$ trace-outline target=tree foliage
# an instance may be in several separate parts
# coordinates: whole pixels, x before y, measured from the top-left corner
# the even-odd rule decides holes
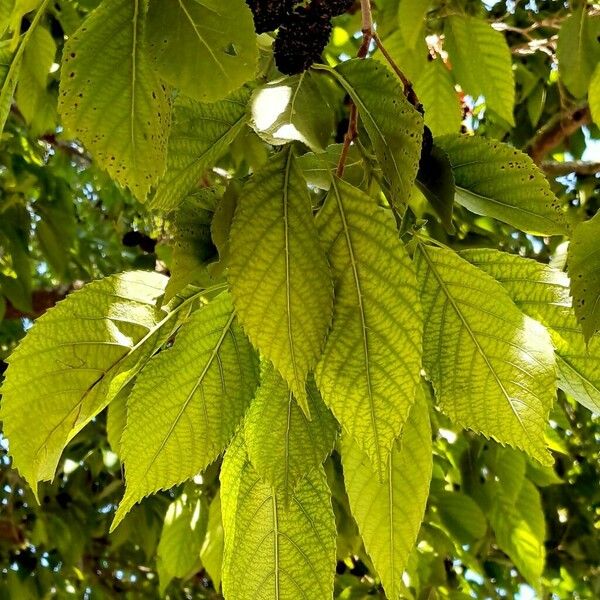
[[[232,600],[490,598],[596,598],[600,595],[597,448],[600,405],[600,159],[600,8],[591,2],[440,0],[314,0],[307,2],[260,0],[6,0],[0,4],[0,266],[1,437],[0,596],[10,598],[221,598]]]

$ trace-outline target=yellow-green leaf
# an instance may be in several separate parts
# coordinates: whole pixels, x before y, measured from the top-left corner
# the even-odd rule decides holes
[[[162,352],[152,360],[138,378],[127,404],[127,424],[121,440],[121,457],[125,465],[126,491],[112,526],[113,530],[133,505],[144,497],[161,489],[166,489],[194,476],[209,464],[223,451],[241,420],[256,388],[258,375],[255,353],[236,321],[229,295],[224,293],[194,313],[181,330],[172,348]]]
[[[432,452],[431,429],[427,406],[423,395],[420,391],[401,436],[394,443],[382,482],[369,459],[350,437],[342,440],[342,458],[346,488],[353,516],[356,520],[367,551],[382,581],[387,597],[391,600],[402,598],[402,577],[410,553],[416,541],[427,502],[432,471]]]
[[[552,461],[546,450],[544,434],[550,409],[555,395],[556,376],[553,349],[548,331],[536,321],[526,316],[517,308],[501,285],[491,277],[461,258],[451,250],[418,245],[416,258],[424,315],[424,367],[433,384],[440,407],[455,423],[481,433],[502,443],[521,448],[544,464]]]
[[[248,81],[254,78],[258,55],[252,13],[244,0],[228,0],[224,2],[217,0],[150,0],[147,19],[147,37],[149,50],[161,76],[187,96],[205,102],[213,102],[222,99]]]
[[[131,189],[137,198],[144,200],[150,188],[165,170],[171,108],[168,92],[152,68],[143,45],[144,6],[142,0],[104,0],[65,44],[61,72],[59,107],[66,129],[84,143],[100,166],[106,169],[112,178]]]
[[[308,372],[314,368],[321,353],[331,319],[333,299],[333,285],[325,254],[320,244],[313,218],[311,203],[305,181],[295,161],[292,148],[288,147],[276,155],[252,177],[242,191],[231,228],[229,275],[235,307],[243,327],[253,343],[283,376],[301,406],[307,410],[305,383]]]
[[[313,600],[328,600],[332,599],[335,564],[335,523],[327,481],[322,467],[312,471],[297,487],[286,504],[257,474],[249,460],[240,434],[227,450],[221,473],[221,498],[225,541],[223,567],[223,589],[225,597],[237,600],[297,600],[304,597]]]
[[[422,321],[414,267],[398,235],[391,212],[379,207],[375,201],[363,192],[336,178],[332,182],[331,190],[317,218],[319,229],[334,274],[335,288],[335,302],[333,322],[322,357],[315,372],[318,386],[326,403],[342,425],[368,455],[378,472],[383,475],[394,439],[400,434],[414,400],[421,366]]]

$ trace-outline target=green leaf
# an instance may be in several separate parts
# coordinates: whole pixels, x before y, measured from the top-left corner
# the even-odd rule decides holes
[[[462,110],[458,95],[455,89],[451,73],[440,58],[436,59],[427,63],[414,83],[414,88],[425,111],[424,117],[425,123],[430,129],[434,136],[456,133],[460,131],[462,120]]]
[[[245,418],[244,434],[249,457],[258,474],[276,490],[286,500],[304,476],[322,464],[333,448],[337,434],[337,423],[323,402],[313,382],[309,382],[307,392],[308,407],[311,415],[310,421],[300,408],[284,380],[279,375],[267,362],[262,369],[261,384]]]
[[[589,105],[593,120],[596,125],[600,124],[600,62],[598,62],[591,79],[588,94]]]
[[[221,102],[202,104],[181,97],[173,110],[173,123],[168,145],[167,164],[166,172],[159,182],[155,193],[149,203],[151,208],[167,211],[176,207],[197,185],[205,171],[213,167],[217,160],[225,153],[229,146],[244,126],[246,121],[246,108],[251,92],[248,88],[242,88]]]
[[[222,452],[231,438],[253,396],[257,383],[257,367],[255,353],[236,321],[229,295],[224,293],[194,313],[178,335],[172,348],[162,352],[154,358],[139,376],[127,404],[127,425],[121,440],[121,457],[125,465],[126,491],[112,526],[113,530],[134,504],[149,494],[172,486],[192,477],[205,468]]]
[[[396,65],[401,65],[402,70],[405,75],[410,81],[414,82],[421,76],[427,65],[428,61],[429,51],[425,38],[424,29],[421,29],[417,37],[415,46],[411,47],[404,38],[403,31],[397,29],[388,35],[382,31],[379,32],[388,53]],[[397,77],[386,58],[378,50],[373,54],[373,58],[377,60],[386,67],[393,76]],[[381,23],[382,27],[386,24]]]
[[[427,406],[423,395],[420,390],[401,437],[394,442],[382,482],[366,455],[350,438],[343,438],[342,457],[346,487],[353,516],[356,520],[367,551],[382,581],[387,597],[394,600],[402,597],[402,576],[410,553],[416,541],[423,517],[428,496],[432,470],[431,428]]]
[[[589,341],[593,334],[600,330],[600,250],[598,243],[600,236],[600,212],[588,221],[581,223],[575,228],[568,252],[568,269],[571,280],[571,289],[575,313],[580,324],[586,341]]]
[[[188,96],[199,101],[212,102],[222,99],[255,76],[258,55],[252,13],[244,0],[229,0],[225,3],[218,0],[179,0],[175,3],[168,0],[150,0],[147,21],[147,37],[149,50],[162,78]]]
[[[485,98],[487,107],[492,110],[510,126],[515,126],[513,111],[515,100],[515,85],[510,50],[503,34],[493,29],[490,24],[477,17],[457,14],[447,17],[445,21],[445,49],[447,49],[456,79],[466,93],[476,98],[482,94]]]
[[[310,152],[298,157],[297,161],[308,184],[324,190],[330,190],[332,177],[336,171],[343,145],[344,144],[332,144],[322,153],[314,153]],[[356,187],[361,187],[366,180],[365,165],[361,154],[356,145],[351,145],[348,152],[345,164],[343,179]]]
[[[211,189],[203,189],[188,197],[185,202],[175,213],[174,224],[172,263],[170,270],[171,274],[165,292],[165,301],[169,301],[173,296],[185,288],[188,284],[199,283],[205,284],[210,280],[206,271],[206,265],[209,259],[215,257],[215,250],[211,238],[211,222],[213,215],[213,210],[217,200],[215,191]]]
[[[295,600],[309,597],[315,600],[331,600],[333,593],[333,582],[335,566],[335,524],[330,494],[322,467],[312,471],[298,486],[286,505],[267,483],[263,482],[251,465],[244,446],[242,436],[238,436],[226,452],[221,474],[221,492],[223,523],[225,538],[223,569],[223,589],[225,597],[237,600]]]
[[[566,233],[566,222],[557,199],[551,190],[547,180],[529,157],[520,151],[496,141],[473,136],[449,135],[436,138],[436,142],[449,156],[454,173],[456,188],[456,201],[476,214],[496,218],[528,233],[550,235]]]
[[[451,162],[446,152],[434,144],[429,154],[424,154],[421,158],[416,184],[441,220],[447,231],[453,234],[454,228],[452,222],[453,207],[455,192],[455,182]]]
[[[24,51],[19,76],[16,94],[16,100],[20,111],[30,125],[37,113],[43,109],[42,105],[47,99],[46,92],[48,76],[56,53],[56,44],[48,30],[42,27],[36,27],[32,34]]]
[[[374,200],[359,190],[336,178],[332,182],[331,190],[317,218],[318,227],[334,274],[335,300],[333,323],[322,357],[315,372],[318,386],[326,403],[342,425],[368,455],[378,472],[383,476],[393,441],[401,432],[415,397],[421,365],[422,320],[414,267],[398,235],[391,212],[379,207]]]
[[[566,273],[534,260],[524,258],[493,250],[482,249],[465,251],[462,256],[499,281],[505,288],[519,308],[548,327],[555,348],[560,387],[593,412],[600,413],[600,335],[593,336],[589,341],[587,346],[574,312],[570,295],[570,282]]]
[[[156,273],[137,271],[113,276],[87,285],[81,290],[73,293],[41,317],[8,360],[9,365],[2,391],[3,395],[1,411],[5,434],[10,441],[10,449],[16,466],[35,491],[38,481],[51,480],[64,447],[133,378],[155,350],[169,337],[176,326],[176,317],[187,305],[186,301],[169,312],[169,307],[155,308],[158,299],[162,296],[167,278]],[[30,427],[33,415],[37,424],[35,428]]]
[[[545,465],[551,461],[545,447],[544,433],[555,392],[555,365],[552,344],[547,330],[536,321],[522,314],[499,283],[449,250],[419,245],[416,255],[417,268],[424,312],[424,367],[433,384],[440,407],[456,423],[503,443],[523,449]]]
[[[107,440],[111,449],[115,454],[120,455],[120,443],[122,435],[126,425],[127,411],[127,399],[131,392],[133,386],[132,382],[123,388],[115,397],[108,406],[106,424]]]
[[[43,0],[42,4],[38,8],[28,28],[14,52],[12,47],[7,42],[3,42],[0,46],[0,86],[0,134],[3,130],[11,107],[14,92],[16,87],[24,52],[28,45],[50,0]]]
[[[333,300],[333,286],[325,254],[320,246],[307,187],[294,158],[293,149],[289,147],[276,155],[250,179],[242,191],[231,230],[229,276],[236,309],[243,327],[253,343],[283,376],[300,405],[307,411],[305,384],[308,372],[313,369],[320,355],[331,320]]]
[[[334,110],[329,100],[322,73],[314,71],[305,71],[301,74],[270,82],[254,92],[250,105],[251,125],[260,137],[271,144],[280,145],[295,140],[303,143],[316,152],[324,151],[330,138],[334,125]]]
[[[441,520],[452,536],[461,544],[470,544],[481,539],[485,535],[487,528],[487,520],[478,504],[470,497],[460,492],[439,491],[435,495],[434,502]]]
[[[157,549],[157,568],[159,579],[159,591],[162,596],[173,578],[182,578],[190,575],[200,568],[200,552],[204,539],[207,526],[208,512],[204,498],[185,492],[181,496],[172,502],[168,507]]]
[[[377,61],[354,59],[339,64],[332,72],[357,106],[359,118],[366,130],[385,177],[391,188],[393,205],[402,205],[408,201],[417,171],[421,148],[423,125],[422,117],[406,99],[397,76]]]
[[[539,492],[529,480],[525,479],[518,495],[515,501],[502,493],[502,489],[499,485],[494,496],[494,505],[489,517],[499,548],[507,554],[524,577],[539,594],[541,586],[540,578],[545,565],[545,521]]]
[[[143,46],[144,5],[142,0],[104,0],[67,42],[64,47],[60,86],[59,107],[65,126],[85,144],[99,164],[121,185],[129,187],[138,199],[144,200],[150,188],[165,170],[171,108],[169,94],[152,69]]]
[[[595,37],[600,33],[600,19],[596,17],[589,17],[587,3],[583,3],[562,23],[559,33],[557,47],[557,54],[560,79],[575,98],[583,98],[587,93],[589,84],[597,64],[600,59],[600,45]]]
[[[401,0],[399,4],[397,16],[399,25],[406,45],[410,48],[414,48],[420,35],[423,35],[423,28],[425,17],[429,8],[429,2],[421,0]]]
[[[208,573],[216,590],[219,590],[221,579],[224,539],[221,511],[221,507],[220,492],[217,492],[211,503],[209,508],[207,530],[200,554],[202,564]]]

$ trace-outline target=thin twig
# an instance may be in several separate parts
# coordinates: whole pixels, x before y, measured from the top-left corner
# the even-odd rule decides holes
[[[557,161],[542,161],[541,168],[546,174],[553,177],[564,176],[573,173],[577,175],[585,176],[594,175],[600,172],[600,162],[575,160],[573,161],[565,161],[561,162]]]
[[[342,177],[351,143],[356,138],[358,129],[358,112],[355,103],[351,103],[348,128],[345,135],[341,152],[336,171],[337,177]],[[370,44],[374,34],[373,27],[372,13],[370,0],[361,0],[362,30],[363,39],[357,54],[357,58],[363,59],[367,56]]]

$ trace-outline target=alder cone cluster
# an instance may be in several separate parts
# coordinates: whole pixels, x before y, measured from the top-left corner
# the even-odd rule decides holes
[[[283,74],[292,75],[304,71],[319,59],[329,40],[332,29],[331,19],[346,12],[354,4],[354,0],[313,0],[309,5],[301,5],[295,0],[246,0],[253,13],[256,31],[260,33],[278,29],[278,34],[274,44],[274,54],[277,67]]]

